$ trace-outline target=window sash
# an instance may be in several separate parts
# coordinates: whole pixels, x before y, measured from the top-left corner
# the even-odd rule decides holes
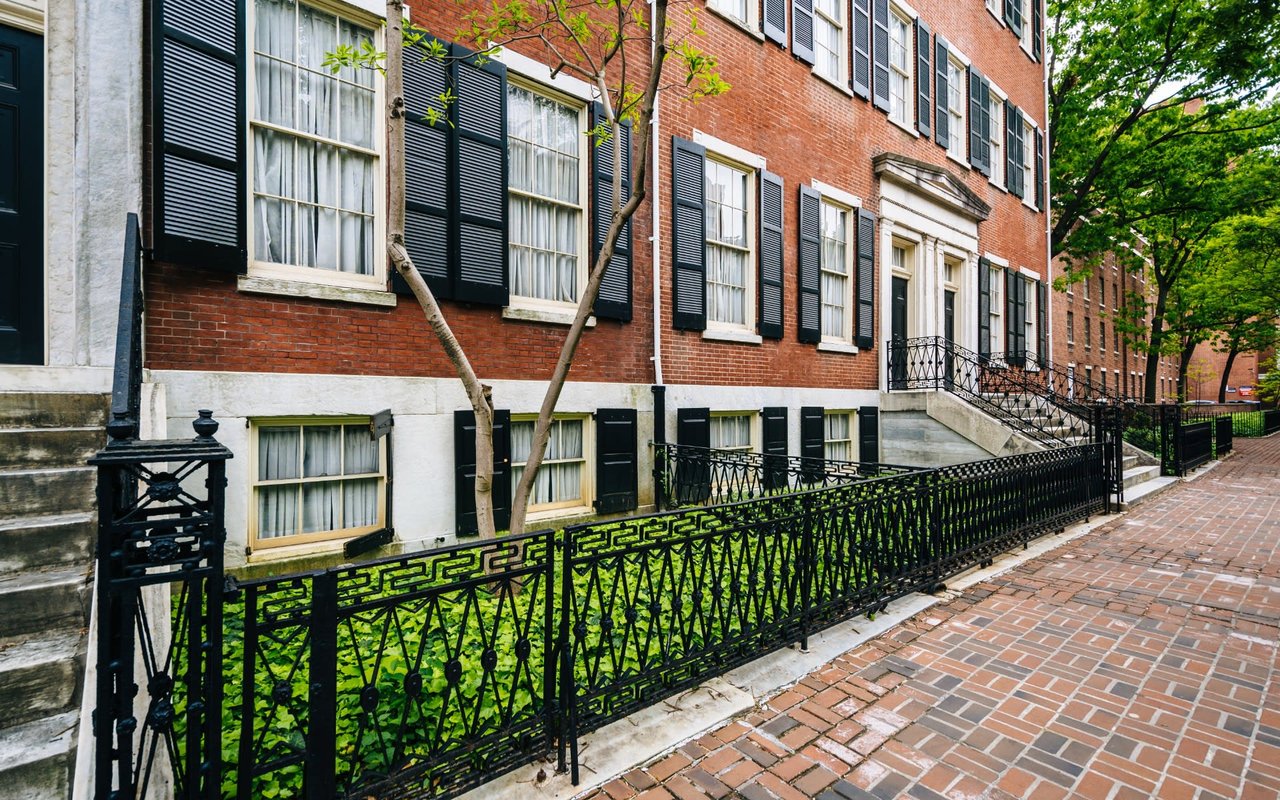
[[[707,322],[738,328],[750,326],[752,320],[753,245],[752,217],[749,199],[753,197],[752,172],[712,159],[705,159],[706,232],[705,245],[706,269],[705,278]]]
[[[585,418],[579,417],[553,418],[543,461],[530,489],[528,511],[532,513],[589,506],[591,500],[587,468],[587,426]],[[532,441],[535,419],[512,420],[511,481],[512,498],[524,471]]]
[[[829,412],[824,415],[824,457],[829,460],[840,461],[854,461],[853,455],[854,440],[853,436],[854,426],[851,412]]]
[[[752,450],[752,422],[753,416],[749,414],[721,414],[710,416],[710,447],[713,449],[748,452]]]
[[[831,2],[824,0],[818,0],[814,4],[814,30],[815,70],[828,79],[838,81],[843,73],[845,36],[842,10],[844,4],[838,0]]]
[[[850,211],[822,201],[821,206],[822,221],[821,244],[822,248],[820,298],[821,335],[826,339],[848,341],[852,340],[852,316],[850,309],[852,302],[852,261],[853,249],[850,243],[851,227],[849,223]]]
[[[910,28],[909,23],[904,20],[895,11],[890,13],[889,28],[890,103],[890,117],[903,124],[909,124],[911,117],[908,111],[912,94],[911,74],[909,58]]]

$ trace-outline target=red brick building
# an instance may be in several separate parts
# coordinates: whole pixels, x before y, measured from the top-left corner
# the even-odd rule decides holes
[[[885,342],[895,336],[942,336],[979,352],[1047,350],[1049,338],[1044,129],[1046,118],[1039,0],[1001,3],[877,0],[711,0],[698,45],[717,58],[729,93],[696,104],[667,91],[655,126],[653,184],[611,269],[560,403],[551,445],[534,494],[530,524],[642,509],[653,502],[649,441],[659,436],[688,443],[796,454],[815,445],[832,457],[877,460]],[[376,75],[321,70],[325,48],[381,37],[378,0],[151,0],[148,232],[156,256],[147,271],[146,363],[153,384],[152,412],[181,436],[197,408],[212,408],[237,459],[230,465],[227,509],[230,549],[251,562],[328,553],[353,536],[386,527],[411,546],[444,542],[471,529],[466,397],[416,305],[390,279],[382,254],[385,197],[382,89]],[[586,133],[596,115],[593,87],[550,68],[538,48],[519,44],[486,63],[408,64],[409,248],[503,414],[499,431],[499,494],[518,473],[531,425],[585,276],[609,188],[607,154],[590,146]],[[468,5],[410,1],[411,21],[446,40]],[[421,113],[445,84],[457,90],[449,126],[420,123]],[[386,408],[395,419],[391,435],[369,439],[369,421]],[[663,387],[666,417],[655,421],[653,387]]]

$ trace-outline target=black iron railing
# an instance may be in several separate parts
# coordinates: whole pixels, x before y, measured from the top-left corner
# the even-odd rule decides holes
[[[1091,440],[1090,412],[1086,403],[1073,401],[1066,385],[1058,382],[1052,374],[1029,363],[1021,366],[983,356],[939,337],[923,337],[890,341],[886,347],[889,390],[941,389],[952,393],[1031,439],[1049,447],[1073,446]]]
[[[888,464],[880,462],[869,463],[810,457],[775,455],[672,444],[654,444],[655,501],[659,509],[667,510],[684,506],[729,503],[783,493],[840,485],[872,478],[918,471],[923,468]]]
[[[1234,430],[1233,421],[1230,417],[1224,415],[1215,420],[1214,450],[1216,458],[1221,458],[1233,450]]]

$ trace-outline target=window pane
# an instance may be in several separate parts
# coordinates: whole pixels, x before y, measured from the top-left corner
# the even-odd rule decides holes
[[[297,518],[299,486],[295,485],[263,487],[258,489],[258,538],[264,539],[295,534],[298,530]]]
[[[368,426],[360,425],[346,425],[344,429],[344,475],[354,475],[379,472],[379,442],[371,436]]]
[[[749,449],[751,444],[750,435],[750,415],[735,415],[733,416],[720,416],[711,418],[710,435],[710,446],[714,449]]]
[[[304,428],[303,469],[303,477],[335,476],[341,474],[341,428],[335,425],[330,426],[308,426]]]
[[[370,526],[377,523],[377,495],[378,479],[343,481],[343,528],[353,528]]]
[[[300,478],[299,461],[299,447],[300,429],[295,426],[287,427],[261,427],[258,431],[258,480],[274,480]]]
[[[339,529],[343,527],[340,516],[341,486],[340,481],[303,484],[303,533],[312,533]]]

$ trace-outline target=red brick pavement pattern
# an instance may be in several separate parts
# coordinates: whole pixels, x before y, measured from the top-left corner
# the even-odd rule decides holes
[[[591,800],[741,798],[748,800],[819,800],[1011,798],[1117,800],[1164,798],[1273,800],[1280,797],[1280,466],[1280,435],[1264,440],[1236,440],[1237,454],[1216,470],[1063,547],[926,611],[886,634],[841,657],[729,724],[608,784]]]

